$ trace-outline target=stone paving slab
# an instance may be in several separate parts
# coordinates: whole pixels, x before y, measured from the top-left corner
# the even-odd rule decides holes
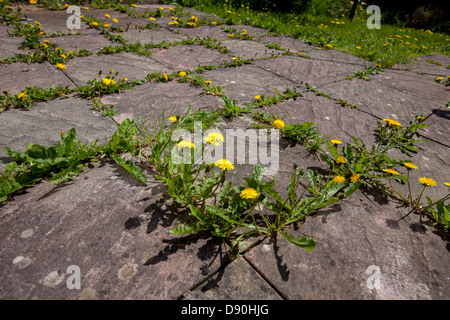
[[[64,36],[58,37],[52,40],[57,46],[67,51],[71,51],[84,49],[92,53],[96,53],[100,51],[102,47],[111,46],[118,46],[118,44],[112,42],[106,38],[102,35],[98,34],[84,34],[80,35],[76,35]]]
[[[56,11],[50,11],[41,9],[36,6],[30,5],[23,5],[21,12],[22,16],[33,20],[27,22],[34,24],[35,20],[39,22],[44,32],[49,33],[66,33],[76,31],[74,30],[70,30],[67,26],[67,22],[68,18],[73,14],[71,13],[69,14],[66,10]],[[81,21],[80,30],[86,29],[89,27],[85,22]],[[82,9],[81,14],[84,13]]]
[[[20,49],[19,48],[21,44],[24,40],[22,37],[12,37],[8,36],[0,35],[0,40],[2,44],[1,48],[0,49],[0,58],[5,57],[12,57],[16,55],[17,54],[27,54],[27,51]]]
[[[204,279],[207,274],[217,270],[221,262],[215,253],[221,249],[220,242],[198,235],[177,237],[168,233],[169,228],[179,223],[178,214],[163,213],[168,208],[163,199],[164,187],[150,175],[147,188],[137,183],[122,169],[112,162],[95,163],[94,169],[88,169],[73,181],[56,186],[44,182],[28,190],[25,194],[16,196],[14,201],[2,205],[1,245],[0,258],[1,264],[0,275],[2,288],[0,295],[2,299],[121,299],[176,299]],[[68,290],[67,283],[71,273],[66,269],[73,264],[80,268],[81,289]]]
[[[367,145],[371,145],[376,142],[376,138],[374,134],[377,127],[377,119],[370,115],[355,109],[348,107],[342,107],[340,103],[334,101],[324,97],[318,96],[311,92],[306,92],[303,97],[300,97],[295,100],[290,100],[265,108],[265,111],[271,114],[278,115],[278,118],[282,118],[286,124],[301,123],[308,121],[314,122],[318,128],[318,132],[325,136],[332,136],[333,139],[338,139],[345,143],[354,144],[352,137],[357,137],[362,139]]]
[[[224,269],[219,270],[214,276],[205,283],[200,286],[183,297],[184,300],[247,300],[251,297],[256,300],[282,300],[282,298],[264,281],[246,261],[244,258],[238,258],[232,262]]]
[[[225,60],[230,61],[231,57],[218,51],[201,46],[191,45],[180,45],[172,47],[168,49],[162,49],[157,52],[152,54],[152,58],[167,67],[171,67],[177,70],[194,70],[197,65],[219,65]]]
[[[397,64],[393,67],[414,72],[433,79],[437,77],[445,77],[450,74],[450,70],[445,67],[450,65],[450,58],[447,56],[438,54],[434,55],[426,55],[415,58],[409,63],[403,64]],[[432,61],[440,63],[440,65],[433,64]],[[428,59],[431,62],[427,62]]]
[[[365,67],[375,64],[356,56],[346,53],[334,50],[314,48],[307,51],[306,55],[313,59],[322,60],[332,62],[342,63],[354,65],[359,65],[360,67],[358,71]]]
[[[406,126],[414,117],[423,113],[428,116],[435,110],[444,106],[446,101],[450,100],[450,93],[444,86],[426,78],[414,76],[411,72],[396,70],[386,70],[372,78],[372,82],[360,79],[346,80],[320,87],[319,90],[330,95],[334,98],[340,98],[357,105],[363,110],[381,119],[388,118],[395,119]],[[449,130],[445,128],[446,118],[433,118],[424,123],[432,125],[426,129],[430,132],[427,136],[445,144],[448,143],[444,133]],[[440,124],[433,127],[434,123]]]
[[[447,299],[449,295],[448,272],[449,255],[444,241],[435,233],[434,228],[424,225],[417,227],[418,217],[407,218],[396,224],[390,221],[400,219],[407,211],[395,208],[392,203],[380,205],[375,203],[373,197],[357,192],[331,209],[321,210],[316,214],[307,218],[305,223],[295,234],[314,237],[318,243],[312,252],[300,249],[289,243],[283,237],[277,237],[276,242],[266,240],[264,244],[254,248],[245,256],[287,299],[362,300],[392,300],[426,300]],[[374,288],[374,273],[380,276],[380,288]]]
[[[267,47],[263,44],[253,41],[248,40],[244,42],[241,40],[226,40],[222,44],[229,49],[231,56],[238,57],[243,60],[252,59],[256,60],[259,59],[272,57],[281,55],[283,52],[275,49],[271,49]]]
[[[122,37],[129,43],[133,43],[138,41],[143,44],[147,44],[150,43],[154,44],[158,44],[162,42],[172,43],[177,41],[180,42],[189,38],[172,32],[164,28],[161,29],[152,29],[140,30],[136,29],[130,30],[121,34]]]
[[[92,9],[86,10],[82,9],[82,14],[87,17],[95,17],[104,24],[108,24],[110,28],[116,27],[120,27],[126,31],[135,29],[139,26],[144,26],[151,22],[148,18],[138,18],[132,17],[125,13],[122,13],[113,9]],[[117,18],[118,22],[117,23],[112,20]],[[105,14],[107,14],[111,17],[106,17]]]
[[[295,86],[299,87],[299,84],[258,67],[256,62],[250,65],[243,65],[237,68],[235,67],[223,68],[204,72],[204,76],[205,80],[212,81],[213,85],[218,85],[222,87],[229,98],[240,102],[246,104],[253,100],[256,95],[267,95],[276,96],[275,88],[282,93],[287,88],[293,89]]]
[[[154,119],[164,113],[168,117],[174,113],[181,115],[190,104],[193,109],[204,108],[210,109],[220,107],[222,104],[220,99],[214,96],[202,95],[203,90],[188,83],[180,83],[174,82],[160,83],[148,83],[138,86],[133,90],[129,90],[119,94],[106,96],[100,100],[104,104],[113,104],[118,113],[113,117],[120,122],[126,118],[137,119],[144,117],[151,117]]]
[[[111,69],[118,73],[117,77],[121,78],[125,77],[131,81],[136,80],[143,80],[147,75],[156,71],[159,72],[169,72],[167,68],[160,64],[150,57],[142,56],[129,53],[118,53],[120,54],[102,55],[93,55],[86,57],[78,57],[71,60],[66,64],[66,70],[63,71],[68,75],[68,77],[78,85],[82,85],[87,84],[87,82],[98,77],[99,71],[102,71],[102,77],[107,75]]]
[[[110,120],[106,118],[96,111],[90,109],[88,101],[74,98],[70,98],[38,103],[29,110],[14,109],[8,110],[0,114],[0,120],[3,124],[0,127],[0,150],[3,150],[3,146],[7,146],[14,150],[22,152],[26,151],[26,143],[38,144],[48,146],[56,144],[61,139],[61,130],[68,132],[71,128],[75,128],[77,132],[79,140],[84,143],[93,143],[97,138],[100,143],[107,143],[110,137],[117,129],[116,125]],[[4,162],[7,158],[1,151],[0,165],[2,171],[4,168]]]
[[[258,40],[265,43],[270,44],[276,44],[283,48],[288,49],[292,53],[302,53],[307,52],[310,50],[314,50],[314,46],[305,43],[298,39],[292,38],[293,37],[281,36],[265,36],[263,37],[259,37]]]
[[[192,38],[197,37],[205,38],[209,37],[213,39],[220,40],[225,40],[229,38],[228,33],[224,32],[220,26],[214,26],[216,27],[208,26],[200,26],[196,28],[177,28],[176,31],[182,34]]]
[[[348,75],[360,70],[360,66],[357,65],[344,63],[303,58],[298,56],[284,56],[271,59],[256,61],[254,64],[268,71],[272,72],[290,80],[300,85],[302,83],[308,83],[313,86],[319,87],[331,83],[345,79]]]
[[[26,87],[33,86],[37,86],[43,88],[51,87],[53,85],[75,87],[72,81],[62,72],[48,62],[27,64],[20,62],[6,65],[0,65],[0,91],[6,90],[11,93],[18,93]]]

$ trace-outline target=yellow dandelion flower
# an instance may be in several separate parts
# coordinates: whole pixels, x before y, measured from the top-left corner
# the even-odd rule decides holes
[[[66,66],[64,64],[58,63],[57,62],[56,67],[61,70],[66,69]]]
[[[240,194],[240,197],[244,199],[254,199],[258,197],[259,195],[258,191],[252,188],[247,188],[243,190],[242,190]]]
[[[356,174],[352,175],[350,179],[352,181],[350,182],[355,182],[360,180],[360,176],[362,175],[359,174]]]
[[[138,6],[135,4],[131,4],[131,6],[136,7]]]
[[[234,167],[230,160],[225,159],[221,159],[214,162],[214,165],[219,167],[223,170],[221,171],[227,171],[233,169],[234,169]]]
[[[182,71],[180,73],[179,71],[179,76],[183,77],[186,76],[186,72]]]
[[[110,18],[110,15],[108,14],[103,15],[107,18]]]
[[[195,146],[193,142],[187,140],[183,140],[176,144],[176,145],[179,149],[182,148],[194,148]]]
[[[219,132],[210,132],[204,139],[204,141],[209,144],[214,144],[212,145],[219,146],[219,145],[221,144],[219,143],[224,141],[224,139],[223,135]]]
[[[204,84],[211,84],[213,82],[209,80],[208,80],[204,82],[206,83]]]
[[[383,171],[394,175],[399,175],[401,174],[396,171],[397,170],[391,169],[383,169]]]
[[[356,46],[356,49],[361,49],[361,46]]]
[[[104,24],[103,26],[107,28],[109,27],[109,24]]]
[[[237,57],[233,57],[233,60],[236,61],[240,58]]]
[[[425,186],[435,186],[437,185],[436,181],[432,180],[434,179],[423,177],[418,178],[419,182]]]
[[[347,161],[344,156],[339,156],[337,160],[337,163],[343,164],[347,163]]]
[[[171,121],[173,122],[176,122],[177,121],[177,117],[174,115],[171,116],[167,119]]]
[[[114,18],[111,20],[116,23],[118,23],[118,19]]]
[[[165,72],[162,76],[167,82],[168,80],[168,76]]]
[[[332,141],[331,139],[331,143],[338,145],[336,144],[342,144],[342,141],[341,141],[337,139],[333,139]]]
[[[211,24],[212,25],[216,25],[218,23],[216,21],[212,21]]]
[[[256,95],[255,98],[257,100],[261,100],[261,95]]]
[[[417,166],[410,162],[406,162],[402,164],[407,167],[409,169],[418,169],[418,166]]]
[[[31,4],[35,4],[38,2],[35,0],[29,0],[29,3]]]
[[[278,129],[283,129],[285,127],[285,123],[282,120],[278,119],[273,122],[273,126]]]
[[[232,34],[228,34],[228,37],[234,37],[234,34],[230,33]]]
[[[17,98],[20,99],[24,99],[22,98],[26,97],[26,92],[21,92],[23,93],[18,94]]]
[[[150,17],[149,20],[153,21],[157,20],[153,17]]]
[[[450,186],[450,182],[445,182],[444,185],[449,186]]]
[[[435,78],[435,81],[439,81],[445,79],[442,77],[439,77]]]
[[[84,7],[85,10],[89,10],[89,8],[88,7]]]
[[[336,176],[333,180],[333,182],[338,183],[347,181],[346,180],[346,178],[342,176]]]
[[[382,121],[386,122],[390,125],[395,126],[401,126],[401,125],[398,121],[390,119],[382,119]]]
[[[91,24],[92,26],[97,27],[99,24],[97,22],[93,21]]]
[[[331,48],[332,48],[332,45],[331,44],[327,44],[326,47]]]

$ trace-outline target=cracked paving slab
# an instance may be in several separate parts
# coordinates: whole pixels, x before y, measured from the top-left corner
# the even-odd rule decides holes
[[[106,96],[101,99],[102,104],[113,104],[117,112],[114,118],[120,122],[127,118],[136,119],[147,117],[155,118],[164,114],[168,117],[173,113],[182,114],[190,105],[193,109],[204,108],[211,109],[220,107],[222,103],[218,97],[206,95],[202,95],[203,89],[192,85],[188,83],[179,83],[173,81],[166,83],[148,83],[138,86],[133,90],[129,90],[122,93]]]
[[[44,182],[28,189],[26,193],[15,196],[13,201],[2,204],[1,242],[0,259],[1,263],[0,280],[3,289],[0,294],[2,299],[61,299],[65,300],[82,299],[175,299],[217,270],[221,263],[218,253],[222,248],[219,241],[201,234],[184,236],[172,236],[167,230],[181,222],[186,213],[174,211],[166,212],[171,206],[165,202],[163,184],[148,174],[148,185],[144,186],[129,176],[125,170],[113,162],[103,161],[88,168],[73,181],[55,186]],[[72,265],[79,266],[81,280],[80,289],[69,290],[66,284],[71,273],[65,270]]]
[[[266,70],[274,73],[290,80],[300,85],[302,83],[307,83],[313,86],[320,86],[342,80],[355,71],[362,70],[359,65],[321,60],[309,59],[296,56],[284,56],[271,59],[255,61],[254,64]]]
[[[272,57],[282,55],[283,51],[268,48],[266,45],[254,41],[248,40],[228,40],[221,43],[226,47],[227,47],[231,55],[235,57],[239,57],[241,60],[253,59],[253,60]]]
[[[117,129],[116,125],[110,120],[103,116],[98,112],[90,109],[88,101],[74,98],[67,98],[38,103],[29,110],[15,109],[8,110],[0,114],[0,120],[3,124],[0,128],[0,145],[2,150],[3,146],[7,146],[14,150],[22,152],[26,151],[26,143],[38,144],[48,146],[56,144],[61,139],[61,130],[68,132],[71,128],[75,128],[79,140],[84,143],[93,143],[96,139],[100,143],[107,143],[110,137]],[[7,159],[2,151],[2,157],[0,163],[2,171],[4,165],[3,160]]]
[[[295,235],[315,237],[317,244],[312,252],[300,249],[286,241],[283,237],[277,237],[276,241],[265,240],[263,244],[250,250],[245,256],[279,291],[289,299],[362,300],[392,299],[401,300],[439,300],[449,298],[448,265],[450,259],[445,243],[432,226],[422,225],[418,226],[418,216],[410,217],[396,224],[391,220],[397,220],[407,213],[407,209],[397,209],[393,203],[374,203],[378,200],[372,195],[357,191],[351,197],[330,208],[324,209],[307,218],[305,223],[301,226],[301,232],[292,231]],[[379,287],[374,281],[374,272],[379,278]]]
[[[218,51],[200,46],[192,45],[181,45],[172,47],[168,49],[162,49],[152,54],[152,58],[167,67],[171,67],[180,70],[194,70],[197,65],[203,66],[208,65],[218,65],[225,61],[232,60],[229,56]]]
[[[62,72],[53,65],[48,62],[40,63],[33,63],[29,64],[20,62],[16,62],[16,63],[0,66],[0,91],[6,90],[11,93],[18,93],[26,87],[33,86],[37,86],[43,88],[51,87],[52,85],[61,86],[68,86],[72,88],[75,87],[71,80]]]
[[[399,70],[388,70],[371,77],[370,81],[355,78],[351,80],[346,80],[322,86],[319,90],[337,99],[340,98],[357,105],[363,110],[381,119],[388,118],[394,119],[405,125],[423,112],[426,116],[445,106],[445,104],[450,98],[450,93],[444,86],[426,78],[418,76],[411,72]],[[427,137],[432,138],[442,143],[447,144],[446,133],[448,133],[448,125],[446,125],[448,118],[445,111],[441,111],[440,116],[432,116],[424,122],[431,126],[422,133]]]
[[[121,34],[122,37],[129,43],[139,42],[143,44],[158,44],[164,41],[167,43],[180,42],[189,38],[173,32],[172,32],[164,28],[160,28],[162,29],[140,30],[136,29],[130,30]]]
[[[221,86],[224,90],[225,94],[231,99],[242,103],[247,104],[257,95],[276,96],[275,88],[282,93],[288,88],[292,89],[296,86],[299,87],[298,84],[288,79],[282,77],[258,67],[255,63],[234,67],[222,68],[204,72],[203,75],[206,81],[212,81],[212,84]]]
[[[118,53],[120,54],[104,55],[93,55],[85,57],[78,57],[71,60],[66,64],[66,70],[63,71],[78,85],[85,85],[89,81],[99,77],[99,71],[104,77],[113,69],[114,73],[118,72],[117,78],[121,78],[125,77],[131,81],[144,79],[147,75],[156,71],[159,72],[168,72],[169,70],[165,67],[149,57],[137,55],[130,53]]]
[[[200,286],[183,297],[183,300],[247,300],[251,297],[257,300],[282,300],[275,290],[268,285],[243,258],[238,258],[232,262],[224,269],[219,271],[210,279],[204,284]]]

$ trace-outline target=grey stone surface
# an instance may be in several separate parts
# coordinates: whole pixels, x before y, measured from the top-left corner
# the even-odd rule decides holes
[[[403,209],[397,209],[393,203],[381,204],[370,194],[364,194],[359,191],[332,208],[322,210],[306,219],[299,232],[291,231],[296,235],[314,237],[317,242],[316,248],[310,252],[300,249],[289,243],[282,237],[277,237],[276,242],[267,240],[263,245],[254,248],[245,256],[261,273],[289,299],[327,300],[424,300],[447,299],[449,295],[448,272],[449,255],[444,241],[430,226],[418,224],[418,217],[408,217],[397,223],[393,222],[408,212]],[[379,288],[374,281],[379,274]]]
[[[428,77],[433,79],[437,77],[445,77],[449,74],[448,70],[446,66],[450,65],[450,57],[438,54],[434,55],[426,55],[415,58],[409,63],[399,64],[394,65],[394,68],[400,68],[398,69],[408,70]],[[441,65],[438,65],[432,62],[436,62]]]
[[[182,34],[192,38],[196,37],[207,38],[207,37],[218,40],[225,40],[229,38],[227,33],[223,31],[221,27],[217,26],[198,26],[200,27],[192,28],[179,28],[175,30]]]
[[[189,39],[187,37],[174,33],[166,29],[146,29],[142,30],[136,29],[130,30],[121,34],[122,37],[129,43],[133,43],[139,41],[140,43],[147,44],[147,43],[158,44],[164,41],[164,42],[168,43],[179,42]]]
[[[230,263],[225,269],[220,270],[205,283],[186,295],[183,299],[188,300],[269,300],[281,300],[281,298],[255,271],[243,258],[239,258]]]
[[[203,66],[206,65],[218,65],[222,63],[222,61],[232,59],[228,56],[218,51],[201,46],[191,45],[181,45],[172,47],[168,49],[162,49],[157,52],[152,54],[152,58],[167,67],[171,67],[177,70],[194,70],[197,65]]]
[[[355,71],[361,70],[361,66],[353,64],[331,61],[327,61],[311,59],[307,59],[297,56],[284,56],[271,59],[263,60],[255,62],[255,65],[295,82],[299,85],[302,83],[307,83],[313,86],[320,86],[342,80]]]
[[[274,88],[282,92],[287,88],[293,89],[295,86],[300,87],[297,83],[273,73],[258,67],[254,64],[248,65],[243,65],[238,68],[233,67],[217,70],[208,71],[204,73],[205,80],[212,81],[213,84],[221,86],[229,97],[242,103],[248,103],[255,98],[256,95],[276,95]]]
[[[167,82],[169,83],[147,83],[125,92],[104,97],[101,101],[105,104],[114,104],[114,108],[118,111],[115,117],[119,122],[126,118],[138,119],[142,117],[150,117],[154,119],[165,114],[168,118],[171,114],[175,113],[180,115],[186,111],[189,104],[193,109],[202,108],[215,108],[221,106],[221,100],[214,96],[202,95],[203,90],[186,83]]]
[[[117,46],[118,44],[112,42],[100,34],[84,34],[80,35],[71,35],[58,37],[51,40],[53,42],[59,47],[67,51],[71,51],[84,49],[92,53],[96,53],[100,51],[102,47],[111,46]]]
[[[96,139],[100,143],[106,143],[110,137],[116,130],[116,125],[110,120],[106,118],[96,111],[90,109],[88,101],[72,98],[68,98],[46,102],[42,102],[32,107],[29,111],[25,110],[17,109],[8,110],[0,114],[0,120],[2,124],[0,128],[0,147],[3,151],[3,146],[7,146],[14,150],[22,152],[26,151],[26,143],[38,144],[48,146],[56,144],[61,139],[61,131],[68,132],[72,127],[77,131],[78,139],[83,143],[93,143]],[[2,171],[6,157],[2,152],[2,156],[0,159]]]
[[[242,42],[242,40],[228,40],[223,42],[223,45],[229,49],[231,56],[238,57],[244,60],[248,59],[252,59],[256,60],[259,59],[272,57],[280,55],[284,52],[274,49],[270,49],[263,44],[253,41],[247,40],[249,41]]]
[[[11,93],[18,93],[26,87],[33,86],[37,86],[43,88],[51,87],[53,85],[75,87],[72,81],[61,71],[54,66],[47,62],[41,63],[35,63],[29,64],[18,62],[13,64],[3,65],[0,66],[0,91],[6,90]]]
[[[169,234],[168,230],[180,222],[177,216],[182,214],[164,212],[164,186],[151,176],[148,176],[148,186],[142,186],[114,163],[102,161],[89,168],[74,181],[55,186],[44,182],[28,190],[26,194],[15,197],[14,201],[2,205],[1,215],[2,221],[1,225],[2,233],[0,240],[2,247],[0,254],[1,267],[0,276],[2,289],[0,295],[2,299],[114,299],[175,299],[204,279],[208,273],[216,271],[220,263],[214,253],[221,249],[220,242],[198,235],[177,237]],[[73,265],[78,266],[81,281],[80,289],[68,289],[67,283],[72,272],[67,268]],[[23,239],[23,230],[33,229],[33,235]],[[202,269],[204,265],[209,265],[209,271]]]
[[[168,69],[163,66],[150,57],[142,56],[129,53],[118,53],[120,54],[104,55],[100,56],[96,55],[92,55],[87,57],[77,57],[70,61],[66,65],[67,69],[63,71],[78,85],[84,85],[89,81],[97,78],[100,71],[102,72],[102,77],[106,76],[113,68],[114,73],[118,72],[117,78],[121,78],[125,77],[131,81],[144,79],[146,75],[155,72],[168,72]]]
[[[1,48],[0,49],[0,58],[5,57],[12,57],[17,54],[25,54],[28,52],[19,48],[21,44],[24,40],[22,37],[12,37],[5,35],[0,35],[0,40],[2,44]]]
[[[285,36],[267,36],[263,37],[260,37],[258,40],[264,43],[271,44],[276,44],[285,49],[290,49],[288,50],[292,53],[301,53],[309,51],[314,49],[314,47],[305,43],[300,40]]]

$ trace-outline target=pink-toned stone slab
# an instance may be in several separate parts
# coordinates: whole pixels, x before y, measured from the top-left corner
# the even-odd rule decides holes
[[[42,63],[34,63],[30,64],[22,63],[16,63],[0,66],[0,91],[6,90],[13,94],[22,91],[25,87],[36,86],[43,88],[51,87],[53,85],[75,87],[72,81],[61,71],[54,66],[47,62]]]
[[[226,40],[228,41],[223,41],[223,45],[229,49],[230,53],[233,57],[238,57],[244,60],[249,59],[253,59],[255,60],[265,58],[274,57],[282,54],[283,52],[279,50],[269,48],[263,44],[254,41],[246,40]]]
[[[102,47],[111,46],[109,45],[117,46],[118,44],[112,42],[106,38],[102,35],[98,34],[83,34],[81,35],[77,35],[63,36],[52,39],[51,41],[55,43],[59,47],[60,47],[66,51],[71,51],[84,49],[90,52],[95,53],[99,52]]]
[[[152,58],[162,64],[168,67],[170,66],[180,70],[194,70],[197,65],[219,65],[222,61],[231,59],[230,57],[218,51],[206,48],[202,46],[188,45],[181,45],[179,46],[171,47],[168,49],[163,49],[153,54],[152,53]]]

